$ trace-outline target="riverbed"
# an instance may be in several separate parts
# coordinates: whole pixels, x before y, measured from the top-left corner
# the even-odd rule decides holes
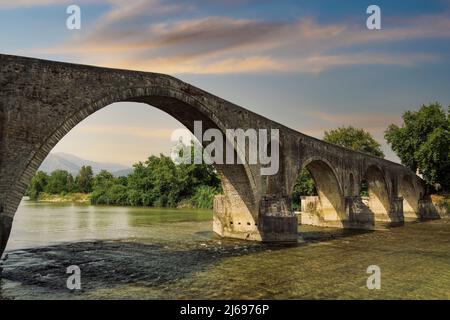
[[[277,246],[220,238],[212,233],[212,212],[208,210],[143,208],[79,205],[68,203],[62,204],[22,201],[15,218],[11,237],[1,264],[3,269],[0,290],[0,297],[8,299],[450,299],[450,219],[445,219],[412,223],[382,231],[359,231],[299,226],[299,243],[291,246]],[[81,290],[69,290],[66,285],[67,277],[66,268],[73,264],[81,269]],[[368,276],[367,267],[377,265],[381,271],[381,289],[368,290],[366,283]]]

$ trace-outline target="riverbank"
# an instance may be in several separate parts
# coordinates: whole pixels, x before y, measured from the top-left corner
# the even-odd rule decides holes
[[[44,193],[40,193],[37,199],[27,199],[27,200],[40,202],[57,203],[66,203],[89,204],[96,205],[91,202],[91,193],[77,193],[55,194]],[[184,199],[180,200],[175,208],[180,209],[211,209],[213,200],[210,195],[211,199],[207,199],[200,203],[201,206],[199,206],[199,201],[194,201],[197,199]],[[142,206],[137,206],[129,205],[126,207],[144,207]],[[108,205],[115,205],[113,204],[105,204]],[[124,204],[119,206],[125,206]],[[151,207],[159,208],[155,206]],[[101,205],[106,205],[102,203]]]
[[[431,195],[431,201],[441,215],[450,215],[450,194],[445,193],[447,194],[435,194]]]
[[[78,203],[82,203],[89,204],[90,202],[90,193],[77,193],[55,194],[51,194],[43,192],[39,194],[38,199],[34,200],[37,201],[43,202],[58,203],[65,203],[69,202]]]

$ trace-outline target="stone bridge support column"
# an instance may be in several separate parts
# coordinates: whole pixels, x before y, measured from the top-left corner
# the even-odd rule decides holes
[[[345,207],[349,218],[346,227],[360,229],[383,229],[389,226],[401,225],[404,221],[403,214],[403,201],[402,197],[393,199],[388,214],[383,215],[374,213],[369,206],[369,199],[364,197],[356,196],[349,196],[345,198]]]
[[[222,237],[226,237],[267,242],[297,242],[298,236],[297,230],[298,222],[297,217],[291,209],[290,198],[286,196],[266,195],[261,199],[258,212],[252,214],[255,218],[250,220],[245,208],[233,206],[228,196],[223,195],[217,195],[214,200],[213,227],[213,231]]]
[[[0,215],[0,254],[2,254],[3,253],[7,243],[12,226],[12,220],[11,218],[4,215]]]
[[[298,219],[291,207],[291,200],[289,196],[271,195],[262,196],[259,209],[259,218],[260,230],[262,237],[262,241],[267,242],[297,242],[298,238]]]
[[[213,231],[222,237],[227,237],[248,240],[261,241],[262,239],[258,227],[258,222],[251,213],[247,207],[242,205],[237,197],[224,194],[226,195],[218,195],[214,197],[213,216]]]
[[[12,226],[12,221],[13,221],[12,217],[7,216],[4,211],[4,207],[1,203],[0,206],[0,258],[3,253],[7,243],[10,233]]]
[[[369,210],[368,205],[368,200],[364,199],[360,196],[346,196],[345,199],[345,208],[348,215],[348,219],[346,227],[358,229],[367,229],[369,230],[374,229],[375,223],[375,218],[373,213]]]
[[[391,215],[390,213],[391,219],[391,223],[395,225],[399,225],[403,224],[405,219],[404,218],[403,201],[403,197],[396,197],[392,200]]]

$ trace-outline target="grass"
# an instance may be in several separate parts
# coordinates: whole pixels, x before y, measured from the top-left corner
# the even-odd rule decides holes
[[[450,194],[444,193],[446,194],[437,194],[431,195],[431,200],[434,205],[439,209],[442,210],[445,214],[449,215],[450,213]]]
[[[71,202],[84,203],[88,203],[89,201],[90,194],[84,193],[74,193],[60,194],[56,194],[40,193],[39,196],[38,201],[49,202]]]

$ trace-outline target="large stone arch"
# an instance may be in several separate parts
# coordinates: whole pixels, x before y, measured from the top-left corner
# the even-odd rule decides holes
[[[325,223],[329,222],[331,225],[342,226],[343,224],[348,218],[345,212],[344,198],[342,188],[337,175],[331,164],[326,159],[318,157],[311,157],[302,164],[302,168],[308,169],[314,181],[318,195],[318,206],[316,209],[320,219]]]
[[[206,105],[190,94],[171,87],[162,85],[158,86],[119,89],[104,92],[102,97],[94,101],[89,101],[82,105],[73,106],[75,111],[61,121],[48,124],[51,128],[40,144],[32,146],[29,151],[29,157],[18,169],[17,178],[10,187],[10,192],[6,193],[5,206],[2,210],[8,219],[6,226],[2,226],[0,252],[4,251],[15,212],[33,176],[46,157],[56,144],[74,127],[83,120],[97,111],[117,102],[137,102],[147,104],[151,107],[155,107],[172,116],[193,132],[194,121],[202,121],[203,131],[213,127],[224,133],[224,139],[226,139],[225,126]],[[224,194],[216,199],[215,208],[219,209],[220,214],[214,216],[213,229],[222,235],[230,235],[247,239],[262,240],[257,226],[258,210],[254,192],[256,188],[255,180],[248,163],[231,165],[214,165],[221,177]],[[230,225],[228,221],[236,222]]]
[[[365,172],[363,177],[367,184],[369,198],[368,207],[370,211],[374,216],[374,219],[378,221],[391,221],[390,216],[391,208],[391,204],[390,195],[384,172],[383,173],[382,169],[375,165],[370,165]]]
[[[399,186],[399,194],[403,199],[403,214],[405,218],[414,219],[419,218],[419,196],[415,189],[412,177],[409,175],[405,175],[400,179]]]

